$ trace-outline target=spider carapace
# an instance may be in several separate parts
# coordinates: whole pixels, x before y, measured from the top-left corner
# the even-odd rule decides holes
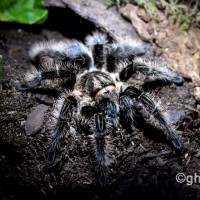
[[[94,72],[89,72],[84,76],[80,78],[82,78],[83,86],[87,92],[88,92],[91,97],[95,97],[99,96],[99,95],[107,90],[114,90],[116,87],[114,80],[111,77],[105,73],[100,71],[92,71]]]

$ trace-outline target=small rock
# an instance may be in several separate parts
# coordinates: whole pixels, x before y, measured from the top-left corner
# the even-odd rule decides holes
[[[175,125],[176,124],[182,120],[186,115],[187,114],[183,111],[185,110],[181,110],[173,109],[175,110],[170,110],[165,112],[164,114],[167,118],[168,123],[172,125],[173,124]]]
[[[137,7],[133,5],[129,4],[126,5],[126,6],[120,9],[120,13],[125,17],[131,20],[133,26],[135,30],[142,39],[148,41],[152,38],[151,37],[147,30],[148,30],[148,26],[147,23],[146,23],[138,17],[136,13],[137,11]]]
[[[157,36],[157,40],[165,40],[167,36],[167,33],[165,32],[159,32]]]
[[[183,42],[186,46],[189,50],[190,49],[194,48],[194,42],[188,39],[190,38],[186,37],[185,37],[183,41]]]
[[[162,159],[163,158],[158,157],[156,158],[159,166],[164,166],[166,163],[167,162]]]
[[[200,87],[195,87],[194,90],[194,96],[197,101],[200,102]]]
[[[131,147],[128,147],[127,151],[128,153],[132,153],[134,151],[133,146],[129,146]]]
[[[163,53],[163,52],[162,48],[158,48],[160,47],[156,48],[154,53],[156,53],[154,55],[158,57],[162,55]]]
[[[154,19],[157,23],[161,23],[162,27],[164,24],[165,26],[169,23],[164,13],[157,9],[156,10],[154,15]]]
[[[198,149],[197,154],[196,152],[195,157],[199,158],[200,156],[200,149]]]
[[[16,113],[18,111],[11,111],[6,114],[12,115]]]
[[[145,22],[149,22],[151,19],[150,15],[148,15],[148,14],[144,8],[138,8],[136,12],[137,16],[140,18]]]
[[[49,107],[50,106],[43,105],[45,104],[41,104],[37,106],[36,106],[34,110],[30,113],[27,119],[25,126],[25,130],[27,135],[32,135],[36,133],[43,128],[43,122],[44,116]]]
[[[197,107],[198,118],[200,118],[200,104],[198,104]]]
[[[135,148],[134,153],[139,154],[141,154],[147,151],[145,147],[140,144],[139,146]]]

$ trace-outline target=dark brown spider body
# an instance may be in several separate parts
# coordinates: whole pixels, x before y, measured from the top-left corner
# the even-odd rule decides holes
[[[90,140],[91,154],[95,161],[94,167],[99,183],[102,187],[106,186],[109,167],[112,163],[111,154],[113,148],[112,139],[113,135],[120,133],[124,134],[128,131],[132,131],[139,120],[149,124],[162,132],[170,143],[177,149],[181,149],[181,142],[159,107],[151,97],[128,81],[132,77],[140,73],[146,75],[149,81],[159,80],[176,84],[182,84],[184,80],[182,76],[165,67],[159,67],[141,58],[136,57],[146,52],[147,47],[136,47],[133,45],[109,43],[105,34],[95,33],[91,36],[87,36],[86,45],[74,40],[70,41],[61,41],[57,42],[53,41],[35,44],[30,51],[30,58],[36,67],[26,75],[21,82],[17,81],[15,83],[16,89],[20,91],[31,91],[38,88],[46,89],[53,87],[61,93],[55,102],[46,122],[47,132],[49,140],[49,146],[47,156],[47,165],[51,165],[55,163],[58,155],[62,149],[67,149],[67,145],[66,138],[72,137],[79,134],[90,135]]]

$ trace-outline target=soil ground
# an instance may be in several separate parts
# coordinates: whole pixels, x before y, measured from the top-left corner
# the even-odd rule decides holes
[[[2,88],[0,100],[0,199],[5,200],[38,199],[74,199],[78,198],[87,199],[91,199],[128,200],[133,199],[137,200],[144,199],[196,200],[200,199],[200,183],[193,180],[193,184],[176,182],[176,173],[183,173],[194,176],[195,174],[200,176],[200,150],[199,146],[200,142],[200,122],[196,108],[196,102],[193,97],[193,83],[187,81],[181,86],[168,85],[161,87],[156,87],[154,93],[161,99],[163,103],[168,104],[171,111],[177,106],[181,104],[181,109],[185,114],[178,121],[175,125],[178,133],[182,137],[183,149],[177,152],[162,138],[149,135],[145,129],[145,134],[137,130],[133,133],[126,133],[113,138],[113,142],[116,146],[115,153],[115,164],[111,167],[109,175],[109,184],[107,188],[101,189],[98,187],[94,173],[93,162],[87,148],[87,138],[84,136],[80,136],[72,149],[68,158],[62,158],[51,168],[45,166],[45,156],[47,145],[44,129],[38,133],[30,136],[27,135],[24,127],[28,116],[39,103],[35,98],[35,94],[17,92],[13,86],[13,81],[20,78],[25,71],[29,69],[28,50],[33,43],[43,40],[50,39],[75,38],[80,40],[84,39],[85,35],[94,30],[94,26],[86,21],[82,20],[82,28],[80,24],[80,18],[72,13],[73,20],[73,24],[79,23],[80,27],[72,25],[66,32],[61,23],[62,15],[62,10],[57,9],[53,9],[48,20],[44,25],[38,26],[28,26],[12,24],[0,24],[0,53],[3,57],[3,71]]]

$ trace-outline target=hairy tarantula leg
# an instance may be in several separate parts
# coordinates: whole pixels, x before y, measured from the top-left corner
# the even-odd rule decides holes
[[[45,71],[39,71],[35,69],[30,72],[29,72],[25,75],[24,80],[20,83],[19,81],[15,81],[14,85],[18,91],[27,91],[32,89],[36,87],[41,85],[42,80],[46,80],[47,79],[52,80],[56,78],[71,78],[69,77],[74,75],[68,71],[61,69],[57,70]]]
[[[133,100],[130,98],[131,97],[122,93],[119,98],[120,112],[120,123],[122,127],[122,129],[124,129],[130,132],[131,131],[133,130],[133,124],[134,126],[133,122],[135,122],[136,112],[135,108],[133,104]]]
[[[26,74],[23,78],[22,82],[18,81],[15,81],[14,84],[15,88],[19,91],[26,91],[31,89],[41,84],[42,76],[41,72],[35,69],[33,70],[32,70]]]
[[[86,44],[92,51],[94,59],[94,62],[96,66],[96,68],[101,68],[103,66],[105,57],[105,47],[108,43],[107,36],[104,34],[97,32],[96,32],[92,34],[94,35],[90,35],[86,37]]]
[[[110,91],[109,92],[101,94],[101,95],[96,97],[96,104],[97,110],[103,114],[105,116],[112,127],[115,130],[119,128],[119,116],[118,118],[119,110],[118,101],[118,97],[116,97],[114,92]]]
[[[155,64],[153,64],[150,62],[145,61],[140,58],[138,58],[132,61],[134,62],[130,64],[120,73],[120,80],[125,81],[126,81],[134,74],[138,73],[138,72],[148,76],[148,78],[152,79],[153,80],[160,80],[172,83],[175,83],[176,85],[180,85],[184,82],[184,78],[180,75],[176,73],[165,67],[160,68],[156,68]]]
[[[143,108],[144,109],[150,114],[149,119],[150,117],[149,123],[162,129],[168,140],[170,139],[172,143],[176,149],[181,149],[181,144],[178,138],[178,137],[174,131],[170,126],[164,116],[156,105],[154,101],[147,95],[143,93],[139,90],[136,88],[132,86],[129,86],[124,92],[132,98],[136,99],[138,102],[142,104]],[[157,125],[158,123],[158,127]]]
[[[130,64],[132,60],[133,59],[137,56],[140,56],[145,54],[149,48],[149,46],[147,45],[141,45],[137,46],[132,44],[116,44],[114,43],[107,47],[107,52],[106,59],[107,69],[109,72],[113,72],[117,70],[118,66],[119,63],[128,64]]]
[[[41,42],[34,44],[30,50],[29,55],[32,62],[38,69],[45,71],[46,69],[50,70],[51,69],[55,70],[56,67],[61,68],[68,69],[72,72],[77,74],[78,73],[80,69],[88,69],[92,68],[94,64],[93,61],[92,52],[82,43],[78,41],[74,40],[70,41],[68,40],[58,41],[58,42],[51,40],[52,41]]]
[[[66,134],[69,134],[75,130],[71,127],[71,123],[75,123],[71,120],[73,119],[73,114],[77,105],[76,99],[72,96],[69,96],[61,95],[61,97],[55,102],[54,107],[52,113],[52,117],[51,117],[48,125],[50,126],[49,130],[50,134],[50,141],[51,139],[47,156],[47,164],[51,165],[52,164],[54,163],[56,155],[60,150]]]
[[[15,87],[17,91],[26,91],[30,90],[35,87],[36,87],[41,84],[41,78],[37,77],[35,79],[26,83],[20,83],[19,81],[15,81],[14,84]]]
[[[135,112],[135,108],[134,108],[132,99],[127,95],[122,95],[122,97],[121,95],[119,99],[120,107],[120,111],[123,117],[124,115],[126,121],[127,119],[127,122],[130,118],[132,122],[133,121],[135,114],[136,116]]]
[[[107,181],[108,167],[109,166],[111,161],[110,156],[111,147],[109,143],[109,138],[108,133],[109,135],[108,128],[108,123],[105,118],[102,114],[95,114],[94,119],[94,123],[93,130],[94,134],[92,136],[93,145],[94,153],[95,158],[97,163],[96,166],[96,172],[101,186],[104,187],[107,185]]]
[[[70,130],[68,125],[63,122],[60,120],[59,119],[59,123],[58,123],[56,128],[54,129],[53,136],[54,134],[53,139],[50,144],[49,147],[46,159],[46,161],[48,165],[52,165],[55,162],[56,156],[57,153],[60,152],[60,145],[61,143],[64,139],[66,132]]]

